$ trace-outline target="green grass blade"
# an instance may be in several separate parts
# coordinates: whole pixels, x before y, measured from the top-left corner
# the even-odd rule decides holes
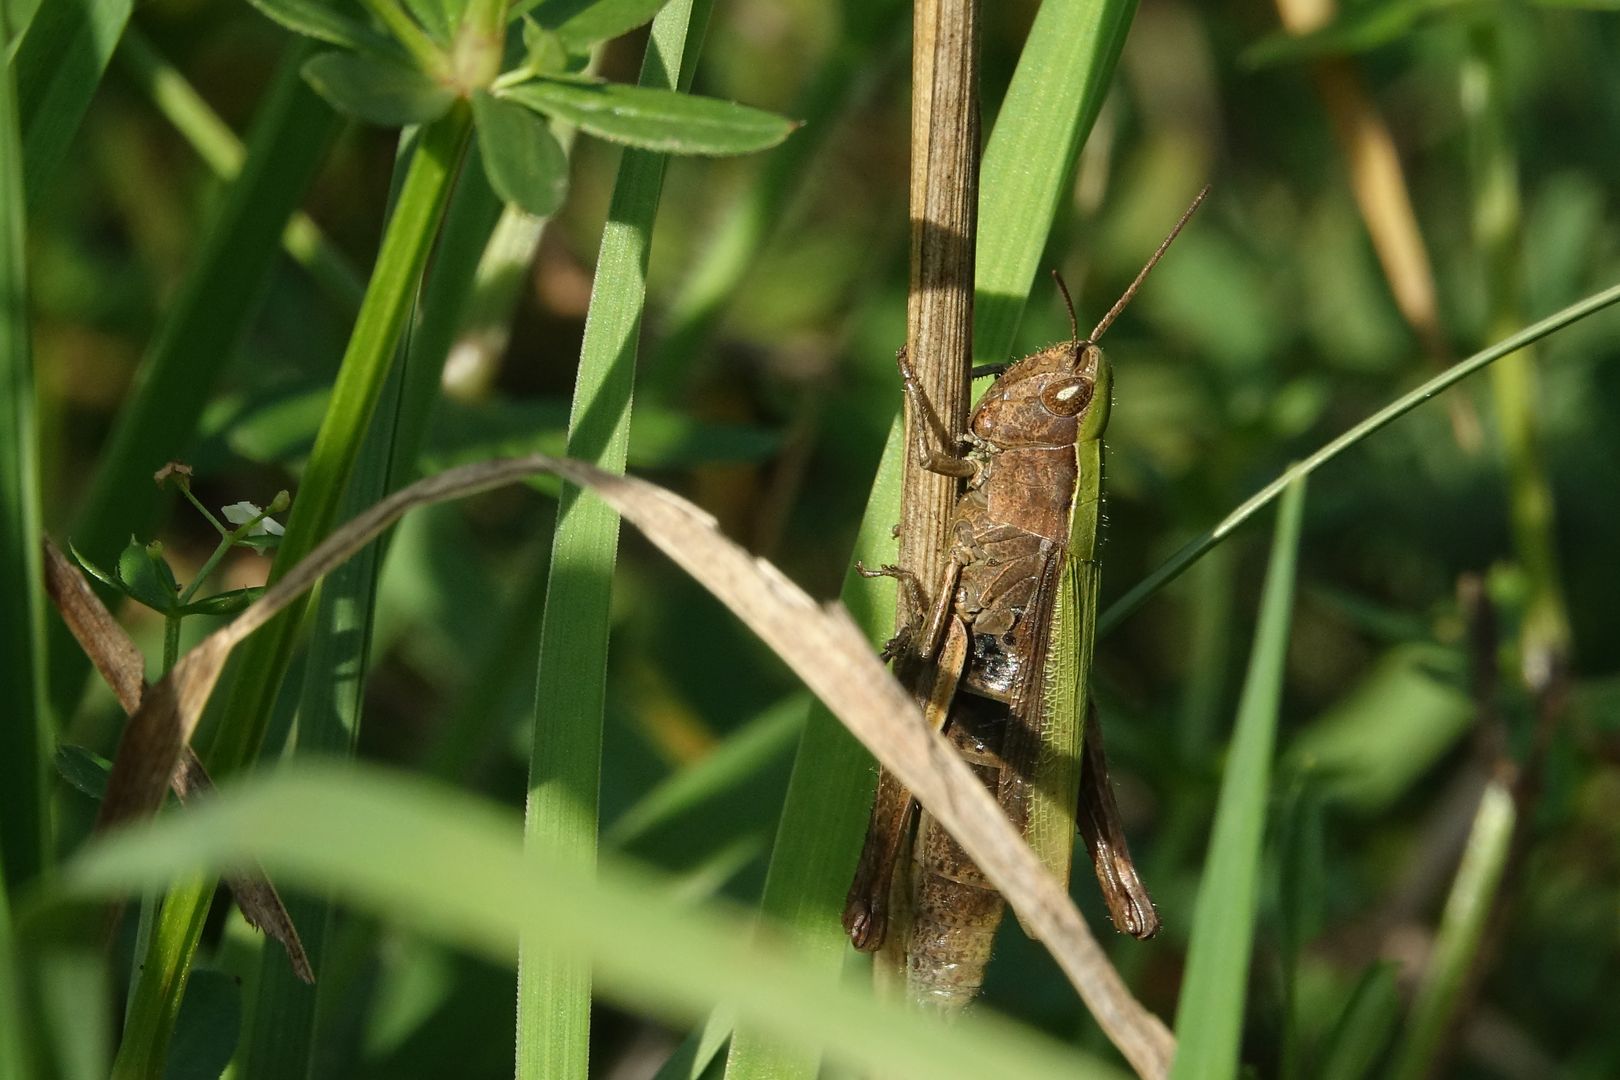
[[[1339,1020],[1326,1041],[1316,1075],[1322,1080],[1357,1080],[1374,1075],[1374,1070],[1389,1041],[1398,1019],[1400,1002],[1395,966],[1390,962],[1380,962],[1372,965],[1349,996]]]
[[[811,707],[794,759],[760,907],[772,938],[788,938],[815,963],[828,987],[835,983],[849,949],[839,918],[871,802],[875,777],[870,755],[836,718],[819,703]],[[775,1032],[740,1022],[733,1035],[725,1075],[733,1080],[816,1076],[821,1058],[820,1046],[784,1043]],[[902,452],[901,428],[898,423],[891,429],[854,546],[854,558],[873,566],[892,555],[894,540],[891,530],[899,511]],[[849,570],[840,597],[854,619],[875,643],[893,631],[893,586],[889,579],[873,583]]]
[[[1099,635],[1108,633],[1146,601],[1254,515],[1281,495],[1292,482],[1306,477],[1347,450],[1420,405],[1490,364],[1620,301],[1620,285],[1615,285],[1567,306],[1445,370],[1389,404],[1290,467],[1211,528],[1190,541],[1106,610],[1099,622]]]
[[[301,482],[272,571],[272,579],[304,557],[330,531],[379,400],[458,171],[471,126],[467,109],[459,107],[422,133],[387,228],[362,308],[348,343],[336,383]],[[210,749],[209,763],[217,778],[245,765],[256,754],[293,647],[303,603],[293,605],[255,637],[246,649],[226,712],[232,724],[219,730]]]
[[[27,1080],[38,1072],[31,1064],[28,1054],[27,1040],[21,1036],[27,1029],[20,974],[18,968],[10,901],[5,887],[4,868],[0,864],[0,1031],[6,1036],[0,1039],[0,1080]],[[0,139],[9,139],[5,146],[16,148],[16,127],[14,122],[0,121],[10,131],[0,131]],[[4,37],[0,34],[0,47],[4,46]],[[6,105],[10,111],[11,102],[7,100]]]
[[[716,1069],[720,1062],[720,1054],[729,1040],[734,1024],[734,1019],[727,1010],[720,1009],[711,1012],[702,1026],[693,1031],[689,1035],[659,1070],[652,1080],[702,1080],[706,1077],[719,1075]]]
[[[6,597],[0,615],[0,663],[6,674],[0,678],[0,700],[6,702],[6,717],[0,726],[0,878],[12,890],[33,880],[49,861],[49,829],[47,773],[55,736],[45,689],[45,602],[39,544],[42,526],[34,376],[27,308],[26,233],[22,147],[16,83],[10,69],[0,73],[0,596]],[[4,17],[0,14],[0,49],[9,43]]]
[[[454,330],[464,308],[478,262],[501,208],[477,167],[462,171],[419,303],[419,316],[400,367],[391,376],[343,500],[343,518],[351,518],[415,476],[415,465]],[[331,757],[352,757],[359,735],[373,625],[378,566],[387,536],[368,546],[332,573],[319,593],[305,664],[295,753]],[[318,988],[299,981],[274,944],[267,941],[241,1061],[241,1077],[303,1077],[311,1071]],[[316,972],[324,968],[330,904],[321,897],[293,897],[288,906]]]
[[[48,191],[48,183],[63,158],[85,113],[130,16],[133,0],[54,0],[42,4],[22,38],[12,63],[16,76],[27,193]]]
[[[1099,6],[1074,0],[1046,0],[1037,14],[987,147],[981,170],[981,203],[976,268],[975,354],[1004,360],[1058,205],[1057,193],[1068,185],[1079,145],[1107,90],[1122,37],[1136,5],[1128,0],[1112,0]],[[815,955],[831,981],[848,951],[839,918],[869,807],[874,779],[869,756],[824,709],[813,708],[794,764],[760,909],[773,935],[786,934]],[[726,1071],[731,1080],[809,1078],[817,1073],[820,1049],[785,1045],[767,1033],[744,1025],[734,1035]],[[893,559],[892,523],[898,519],[899,437],[892,431],[860,528],[853,556],[873,566]],[[850,574],[841,593],[842,601],[876,643],[891,633],[892,592]]]
[[[173,1033],[210,902],[215,892],[215,880],[191,878],[167,891],[140,959],[141,967],[129,1003],[127,1016],[111,1074],[113,1080],[134,1080],[163,1074]]]
[[[354,330],[271,573],[273,578],[307,554],[331,529],[396,350],[471,129],[467,110],[458,108],[422,134],[390,221],[362,310]],[[257,754],[284,676],[307,598],[295,603],[244,647],[225,712],[230,724],[219,728],[205,758],[217,779],[241,768]],[[130,1060],[151,1068],[161,1061],[212,887],[211,882],[168,897],[160,924],[161,954],[152,957],[137,983],[133,1016],[143,1017],[143,1024],[125,1036],[144,1055]]]
[[[1495,905],[1518,816],[1512,791],[1501,781],[1491,781],[1483,791],[1459,868],[1451,887],[1428,964],[1390,1074],[1400,1080],[1408,1080],[1433,1075],[1448,1032],[1453,1021]]]
[[[774,706],[734,732],[696,762],[669,777],[632,804],[603,835],[604,843],[620,849],[692,811],[694,807],[745,780],[787,749],[800,736],[808,703],[796,696]]]
[[[980,179],[980,214],[974,304],[974,359],[981,364],[1006,361],[1060,201],[1069,190],[1076,158],[1101,108],[1136,8],[1136,0],[1048,0],[1041,4],[985,150]]]
[[[514,817],[491,804],[421,780],[371,767],[300,764],[224,787],[218,797],[184,815],[168,815],[95,844],[64,872],[62,886],[79,896],[109,895],[221,869],[251,858],[291,888],[334,891],[346,904],[508,964],[520,936],[566,948],[598,973],[600,992],[621,1005],[685,1025],[717,1005],[799,1042],[834,1044],[839,1062],[934,1080],[982,1080],[989,1076],[1073,1078],[1114,1074],[1089,1059],[1021,1027],[983,1015],[945,1024],[847,985],[831,984],[794,949],[752,942],[735,930],[742,915],[736,909],[680,904],[662,882],[607,860],[595,874],[568,858],[524,844]]]
[[[143,362],[134,394],[121,410],[72,533],[73,544],[93,562],[110,562],[132,534],[145,535],[154,518],[161,496],[150,478],[165,462],[186,453],[204,407],[229,357],[256,315],[276,261],[279,233],[318,168],[337,120],[297,74],[304,47],[295,44],[283,61],[258,119],[242,173],[226,195],[173,307],[166,313]],[[59,658],[53,663],[52,688],[57,708],[66,710],[76,701],[88,664],[63,633]]]
[[[594,496],[565,485],[559,502],[541,634],[525,828],[531,842],[583,866],[595,857],[611,586],[619,529],[619,517]],[[599,251],[569,425],[566,454],[621,473],[628,449],[630,406],[652,227],[662,189],[665,155],[628,149],[622,156]],[[590,974],[576,959],[547,951],[538,939],[521,945],[517,1010],[517,1075],[528,1080],[584,1080],[589,1061]],[[674,0],[655,17],[643,64],[640,84],[667,89],[688,87],[713,0]]]
[[[1262,845],[1284,665],[1288,648],[1297,555],[1305,491],[1302,479],[1290,487],[1280,509],[1252,650],[1218,802],[1209,851],[1200,886],[1176,1020],[1177,1052],[1171,1075],[1177,1080],[1236,1076],[1259,886]]]
[[[248,154],[235,134],[185,78],[136,27],[126,29],[117,54],[122,65],[170,124],[182,135],[212,171],[222,179],[235,180]],[[336,249],[309,216],[300,210],[293,212],[282,235],[282,248],[351,316],[360,306],[365,286],[362,277],[343,253]]]

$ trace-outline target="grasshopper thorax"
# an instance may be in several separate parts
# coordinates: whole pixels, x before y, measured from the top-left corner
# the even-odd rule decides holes
[[[1107,411],[1109,380],[1108,366],[1100,348],[1088,340],[1054,345],[1015,363],[990,387],[971,417],[970,430],[981,439],[1002,449],[1070,446],[1080,438],[1083,429],[1091,430],[1095,401],[1102,400],[1102,411]]]

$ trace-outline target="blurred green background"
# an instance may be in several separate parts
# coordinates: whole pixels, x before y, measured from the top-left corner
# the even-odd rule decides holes
[[[1620,22],[1594,4],[1349,3],[1311,51],[1280,45],[1279,11],[1261,1],[1214,6],[1144,0],[1043,261],[1065,275],[1085,321],[1107,309],[1199,185],[1214,194],[1107,340],[1117,385],[1108,443],[1104,605],[1287,466],[1439,367],[1620,278],[1613,178],[1620,173]],[[1605,312],[1536,348],[1533,385],[1478,377],[1362,444],[1313,480],[1305,525],[1269,851],[1294,871],[1264,898],[1244,1054],[1262,1076],[1307,1068],[1285,1048],[1324,1039],[1358,978],[1386,958],[1406,993],[1421,968],[1486,775],[1532,758],[1542,776],[1483,962],[1444,1074],[1470,1077],[1611,1076],[1620,1071],[1617,843],[1620,831],[1620,313]],[[731,0],[717,4],[694,89],[809,118],[807,158],[780,176],[770,157],[672,160],[655,236],[630,465],[714,512],[722,527],[821,598],[835,595],[885,435],[900,401],[891,356],[905,334],[908,26],[904,4]],[[693,894],[757,898],[795,744],[794,680],[748,632],[638,536],[626,531],[616,578],[601,812],[607,844],[688,880]],[[48,531],[64,539],[153,332],[189,267],[221,185],[136,79],[124,49],[47,189],[31,193],[29,253]],[[399,530],[383,574],[361,751],[521,805],[551,499],[518,488],[415,514]],[[1099,644],[1097,677],[1119,798],[1167,928],[1154,942],[1109,945],[1136,992],[1161,1016],[1173,1013],[1207,830],[1264,568],[1265,529],[1245,529]],[[509,338],[492,353],[460,340],[431,424],[425,468],[560,444],[617,149],[585,138],[574,145],[572,194],[521,279]],[[511,1072],[511,973],[345,918],[322,1076],[503,1076]],[[228,355],[189,461],[206,505],[267,500],[296,481],[349,329],[352,307],[284,261],[244,342]],[[154,0],[132,22],[238,133],[249,127],[289,36],[244,4]],[[1366,225],[1392,204],[1385,188],[1358,207],[1354,182],[1370,137],[1336,138],[1347,82],[1389,134],[1434,276],[1432,327],[1413,331]],[[394,133],[346,125],[301,205],[356,268],[376,252],[395,147]],[[991,970],[988,1002],[1065,1039],[1100,1040],[1051,961],[1009,925]],[[624,811],[749,724],[755,750],[735,779],[673,822],[640,830]],[[692,284],[727,222],[764,184],[771,198],[763,246],[707,325],[693,318]],[[1535,694],[1518,675],[1539,641],[1522,631],[1551,581],[1568,616],[1569,693],[1537,744]],[[1481,722],[1457,584],[1482,573],[1499,615],[1498,723]],[[606,1011],[593,1032],[597,1076],[647,1076],[680,1035]],[[1023,2],[985,10],[984,111],[993,116],[1035,7]],[[1510,512],[1529,472],[1551,497],[1552,577],[1527,564]],[[206,523],[176,501],[153,530],[177,566],[196,569],[215,541]],[[73,711],[64,740],[110,755],[122,715],[99,685]],[[1020,353],[1067,335],[1062,303],[1042,278],[1017,333]],[[234,924],[210,930],[207,965],[233,970],[246,946]],[[633,81],[644,33],[607,48],[600,72]],[[268,564],[238,552],[223,586],[257,584]],[[60,806],[82,837],[94,805],[62,784]],[[156,657],[162,621],[131,606],[127,622]],[[1534,444],[1503,440],[1503,417],[1538,429]],[[1079,879],[1075,893],[1100,927],[1094,887]]]

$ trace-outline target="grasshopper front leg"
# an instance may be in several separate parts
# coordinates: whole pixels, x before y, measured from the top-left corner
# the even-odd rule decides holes
[[[979,470],[978,465],[962,456],[960,441],[951,437],[933,407],[910,365],[906,346],[897,351],[896,360],[902,379],[904,396],[912,414],[910,423],[915,461],[921,467],[941,475],[962,479],[972,478]]]

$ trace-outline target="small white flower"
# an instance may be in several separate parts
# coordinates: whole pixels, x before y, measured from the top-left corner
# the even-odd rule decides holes
[[[242,501],[221,508],[226,520],[235,525],[242,525],[264,513],[259,507],[248,501]],[[271,518],[265,516],[253,526],[248,535],[284,535],[284,527]]]

